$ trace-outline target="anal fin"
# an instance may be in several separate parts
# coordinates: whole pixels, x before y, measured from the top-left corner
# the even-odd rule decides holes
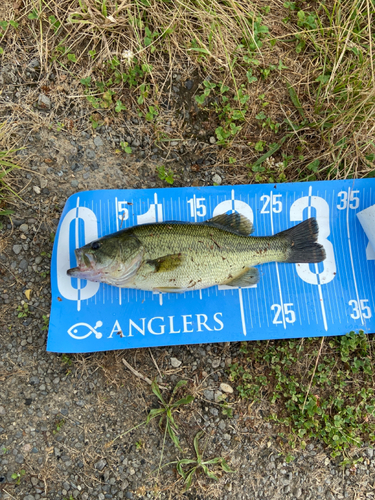
[[[257,284],[259,280],[259,273],[258,269],[254,267],[247,268],[243,273],[236,277],[225,283],[223,283],[227,286],[238,287],[248,287]]]

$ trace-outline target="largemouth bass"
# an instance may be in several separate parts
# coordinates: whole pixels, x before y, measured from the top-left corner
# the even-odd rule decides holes
[[[101,238],[75,250],[77,267],[67,270],[69,276],[105,283],[119,287],[166,292],[181,292],[201,289],[217,285],[240,287],[256,284],[259,280],[259,271],[253,266],[274,261],[284,263],[317,263],[325,260],[325,249],[317,243],[318,225],[315,218],[311,218],[291,228],[272,236],[262,237],[248,236],[252,231],[252,225],[247,218],[237,213],[220,215],[201,223],[166,222],[135,226]]]

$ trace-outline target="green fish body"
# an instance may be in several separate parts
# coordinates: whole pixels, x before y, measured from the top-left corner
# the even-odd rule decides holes
[[[75,251],[78,267],[69,270],[68,275],[93,281],[98,281],[121,287],[164,292],[182,292],[206,288],[216,285],[223,285],[241,287],[256,284],[259,279],[259,272],[254,266],[268,262],[309,263],[321,262],[325,257],[325,252],[322,246],[317,243],[318,227],[316,220],[311,218],[294,227],[273,236],[263,237],[248,236],[252,230],[251,223],[243,216],[237,213],[220,215],[203,223],[164,222],[137,226],[103,237]]]

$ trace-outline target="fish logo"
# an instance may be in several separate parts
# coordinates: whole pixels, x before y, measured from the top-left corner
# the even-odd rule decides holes
[[[67,332],[71,337],[75,339],[80,340],[87,338],[92,334],[94,334],[96,338],[96,339],[100,339],[103,335],[102,333],[97,331],[97,329],[103,326],[103,322],[99,320],[100,321],[97,321],[94,327],[93,327],[86,323],[78,323],[70,327],[67,331]],[[77,335],[79,327],[81,330],[81,326],[85,333],[82,335]]]

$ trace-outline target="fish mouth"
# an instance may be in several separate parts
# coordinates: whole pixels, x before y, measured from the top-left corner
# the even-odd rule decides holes
[[[76,249],[75,252],[76,259],[78,266],[67,270],[67,275],[71,277],[82,279],[86,279],[92,281],[99,281],[102,274],[100,271],[94,268],[94,261],[91,255],[84,254],[81,249]]]

